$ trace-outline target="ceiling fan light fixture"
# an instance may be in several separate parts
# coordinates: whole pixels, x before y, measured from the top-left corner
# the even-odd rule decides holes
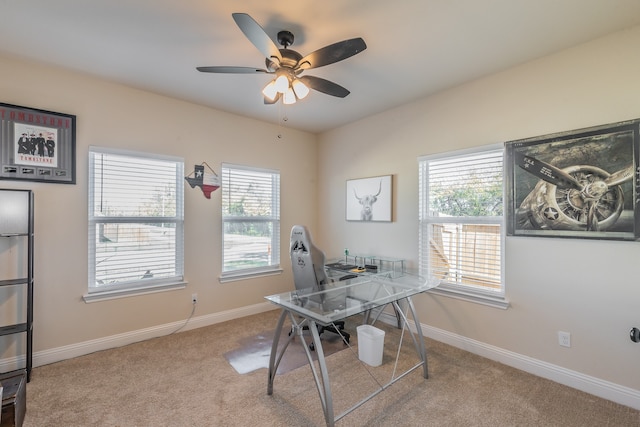
[[[283,99],[283,103],[286,105],[294,104],[296,101],[296,96],[292,88],[289,88],[284,94]]]
[[[281,74],[276,78],[275,83],[275,87],[277,91],[283,94],[285,94],[289,88],[289,81],[285,74]]]
[[[310,90],[303,82],[297,79],[293,81],[292,86],[294,92],[298,99],[303,99],[309,94]]]
[[[236,66],[215,66],[195,67],[200,72],[210,73],[253,74],[270,74],[275,78],[262,89],[265,104],[276,104],[281,97],[285,104],[293,104],[298,100],[306,97],[311,89],[332,96],[343,98],[349,94],[348,90],[337,84],[322,78],[306,75],[300,81],[297,76],[305,70],[322,67],[347,59],[361,52],[367,48],[366,44],[362,38],[354,38],[341,41],[316,50],[304,56],[288,47],[293,44],[294,36],[290,31],[279,31],[277,42],[284,47],[279,49],[274,42],[264,30],[252,17],[245,13],[232,13],[233,19],[244,35],[264,56],[266,69]]]
[[[278,91],[276,88],[275,80],[267,84],[262,91],[263,95],[272,101],[275,100],[276,97],[278,93]]]

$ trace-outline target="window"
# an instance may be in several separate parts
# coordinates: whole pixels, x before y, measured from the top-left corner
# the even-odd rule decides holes
[[[233,279],[260,274],[280,272],[280,175],[278,171],[226,164],[222,164],[222,209],[223,231],[223,259],[222,278]]]
[[[504,302],[503,263],[504,232],[503,217],[503,147],[492,146],[487,148],[429,156],[419,158],[420,253],[419,258],[421,273],[433,280],[441,281],[438,291],[454,296],[506,307]]]
[[[90,301],[92,294],[99,295],[96,299],[117,295],[184,286],[183,279],[183,160],[178,158],[93,147],[89,149],[89,217],[89,294],[84,299]]]

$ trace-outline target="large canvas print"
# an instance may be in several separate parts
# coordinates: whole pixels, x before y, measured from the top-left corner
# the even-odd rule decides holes
[[[640,231],[638,209],[638,174],[639,120],[629,121],[515,141],[506,142],[507,222],[507,235],[625,240],[638,240]]]

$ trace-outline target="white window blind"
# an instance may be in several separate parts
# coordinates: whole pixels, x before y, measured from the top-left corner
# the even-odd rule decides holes
[[[489,149],[450,153],[436,156],[427,156],[419,159],[420,225],[420,270],[432,280],[439,280],[442,288],[491,295],[504,295],[503,274],[503,148],[494,146]]]
[[[280,269],[280,175],[278,171],[228,164],[222,164],[222,207],[223,229],[223,267],[222,276],[257,274]]]
[[[89,292],[103,292],[126,289],[149,288],[183,281],[183,160],[171,157],[92,147],[89,153]]]

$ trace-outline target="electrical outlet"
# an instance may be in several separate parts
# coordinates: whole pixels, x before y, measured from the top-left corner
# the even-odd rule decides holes
[[[192,303],[195,304],[197,303],[197,297],[198,299],[197,293],[193,293],[192,296]]]
[[[571,336],[569,332],[558,331],[558,337],[559,345],[565,347],[571,347]]]

